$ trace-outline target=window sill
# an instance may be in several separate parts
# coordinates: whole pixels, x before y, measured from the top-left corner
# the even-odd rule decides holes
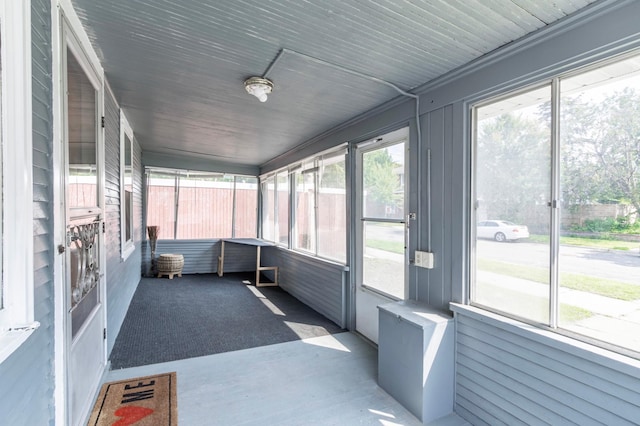
[[[472,306],[455,303],[450,303],[450,309],[457,315],[461,315],[534,341],[563,351],[567,354],[585,359],[640,378],[640,360],[587,343],[568,336],[525,323],[506,317]]]
[[[340,262],[315,255],[313,253],[305,251],[298,249],[288,248],[284,246],[278,246],[278,248],[284,251],[298,255],[302,257],[313,261],[317,261],[322,263],[327,264],[340,269],[343,271],[348,272],[351,268],[345,264]]]
[[[122,261],[126,261],[131,254],[135,251],[135,246],[134,244],[130,244],[122,248],[122,253],[121,257]]]
[[[26,327],[16,330],[11,330],[0,334],[0,364],[3,362],[25,342],[41,324],[39,322],[35,322]]]

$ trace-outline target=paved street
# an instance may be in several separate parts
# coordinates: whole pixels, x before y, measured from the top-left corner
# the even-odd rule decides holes
[[[560,255],[560,266],[562,271],[616,280],[640,285],[640,249],[627,251],[617,250],[611,250],[569,246],[561,246]],[[546,267],[549,262],[549,249],[546,245],[522,241],[516,242],[500,243],[488,240],[478,240],[478,256],[483,258],[533,266]]]

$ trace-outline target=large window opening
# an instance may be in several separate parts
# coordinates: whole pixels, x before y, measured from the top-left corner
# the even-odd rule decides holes
[[[265,176],[261,176],[262,212],[262,238],[303,253],[346,264],[346,242],[347,238],[346,219],[346,149],[339,149],[316,155]]]
[[[474,107],[474,189],[475,195],[472,303],[493,311],[534,323],[571,336],[634,356],[640,355],[640,116],[640,56],[624,58],[554,79],[544,86],[510,95]]]
[[[243,237],[256,237],[258,181],[256,177],[207,172],[178,170],[147,169],[147,225],[159,226],[159,239],[197,239]]]

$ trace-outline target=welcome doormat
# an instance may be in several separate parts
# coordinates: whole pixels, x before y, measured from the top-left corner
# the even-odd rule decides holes
[[[176,372],[129,379],[104,384],[101,390],[88,423],[89,426],[125,426],[129,425],[142,426],[177,426]]]

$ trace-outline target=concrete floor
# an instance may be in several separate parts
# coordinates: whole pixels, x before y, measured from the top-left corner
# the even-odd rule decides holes
[[[407,426],[423,424],[377,385],[377,350],[354,334],[346,332],[338,334],[189,359],[111,371],[104,377],[106,382],[172,371],[177,371],[178,417],[180,426],[207,425],[379,425],[388,426],[405,425]],[[460,426],[468,424],[453,414],[436,422],[432,426]]]

